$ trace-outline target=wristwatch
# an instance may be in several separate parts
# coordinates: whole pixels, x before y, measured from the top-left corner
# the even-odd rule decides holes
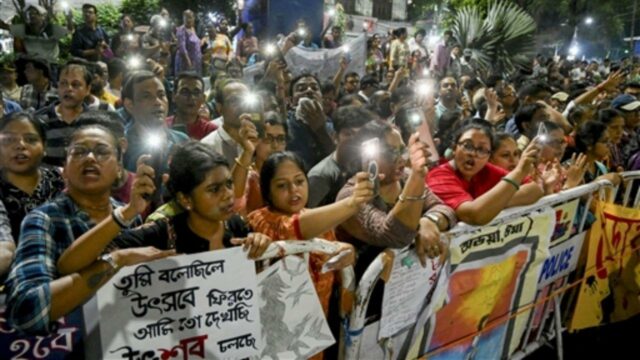
[[[108,254],[101,255],[99,259],[104,262],[105,262],[111,266],[114,271],[117,271],[119,268],[118,264],[117,264],[110,253],[106,253]]]
[[[439,230],[440,228],[440,219],[438,215],[431,213],[429,213],[425,215],[426,218],[430,220],[436,225]]]

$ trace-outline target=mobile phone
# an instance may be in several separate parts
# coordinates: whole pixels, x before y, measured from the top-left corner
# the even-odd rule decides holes
[[[544,122],[540,122],[538,128],[537,132],[536,137],[540,143],[546,143],[548,139],[548,130],[544,124]]]
[[[145,163],[153,168],[155,172],[154,181],[155,190],[153,194],[146,194],[143,196],[146,200],[151,202],[155,206],[162,204],[162,188],[163,184],[162,179],[162,149],[156,149],[151,154],[151,158]]]
[[[144,162],[155,170],[154,180],[155,190],[153,194],[148,194],[144,195],[144,198],[156,206],[162,203],[162,189],[163,183],[162,179],[163,171],[164,153],[166,146],[166,142],[164,138],[157,134],[148,134],[146,137],[146,147],[147,153],[151,157]]]
[[[362,143],[361,147],[362,155],[362,163],[363,171],[367,172],[369,180],[374,183],[374,193],[378,194],[379,186],[379,169],[378,164],[376,158],[380,151],[379,139],[373,138]]]
[[[243,102],[241,110],[241,114],[247,114],[251,117],[251,122],[255,125],[259,135],[262,138],[264,134],[263,107],[262,100],[260,96],[254,93],[250,93]]]
[[[412,128],[413,132],[418,132],[420,141],[428,145],[430,151],[428,167],[436,166],[439,162],[439,155],[432,136],[429,124],[425,118],[423,109],[418,107],[407,109],[407,114],[408,120]]]

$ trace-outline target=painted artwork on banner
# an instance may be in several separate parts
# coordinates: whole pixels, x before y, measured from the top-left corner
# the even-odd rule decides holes
[[[426,267],[422,267],[414,249],[407,248],[394,251],[394,258],[393,265],[389,279],[385,284],[379,334],[378,339],[387,338],[411,325],[415,324],[422,304],[427,298],[428,293],[432,289],[436,282],[438,274],[441,268],[439,258],[428,259]]]
[[[564,242],[577,232],[577,210],[579,205],[580,199],[575,199],[566,203],[554,206],[554,209],[556,217],[556,221],[551,239],[551,246]]]
[[[443,305],[431,320],[431,328],[424,332],[430,335],[427,348],[423,349],[422,354],[429,352],[432,359],[491,358],[507,358],[516,350],[528,322],[528,312],[510,320],[510,314],[522,306],[530,303],[535,299],[539,273],[544,260],[548,257],[549,241],[555,225],[555,212],[550,207],[544,211],[497,226],[485,227],[474,233],[455,238],[451,245],[451,266],[444,299],[433,299]],[[451,344],[466,337],[466,341]]]
[[[122,358],[130,359],[134,358],[185,359],[203,358],[210,359],[241,358],[257,355],[262,347],[261,342],[260,312],[258,306],[257,279],[254,262],[248,259],[241,247],[174,257],[122,269],[111,281],[101,288],[97,297],[101,321],[100,334],[104,357],[109,359]]]
[[[640,313],[640,259],[637,251],[640,246],[640,210],[600,202],[596,202],[596,221],[591,228],[588,243],[588,251],[586,269],[593,269],[586,272],[580,288],[574,313],[569,325],[570,331],[592,327],[612,322],[621,321]],[[605,307],[611,310],[604,311]]]
[[[49,360],[80,359],[85,358],[85,346],[83,337],[84,331],[84,324],[82,306],[58,321],[59,326],[56,332],[47,336],[30,336],[20,335],[16,330],[9,327],[6,319],[4,307],[0,307],[0,358],[8,360],[19,359],[45,359]]]
[[[335,343],[334,339],[329,328],[311,278],[308,271],[308,265],[304,258],[293,256],[288,256],[262,271],[258,276],[258,287],[262,328],[262,338],[263,348],[259,358],[275,360],[280,359],[306,359],[320,352]]]

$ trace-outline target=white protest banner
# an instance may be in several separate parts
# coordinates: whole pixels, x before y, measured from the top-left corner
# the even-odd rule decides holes
[[[257,278],[253,261],[248,259],[241,247],[174,257],[122,269],[117,275],[98,292],[98,305],[101,321],[100,335],[104,358],[151,358],[170,359],[175,357],[184,359],[195,358],[218,359],[250,357],[258,354],[261,348],[260,315],[257,302]]]
[[[263,349],[259,359],[306,359],[320,352],[335,343],[324,314],[308,270],[308,264],[304,259],[296,256],[288,256],[265,270],[258,275],[260,300],[260,314],[262,322]]]
[[[416,253],[412,249],[407,248],[400,250],[394,251],[394,261],[389,280],[385,285],[379,334],[378,339],[388,338],[416,322],[422,304],[426,299],[429,292],[433,287],[436,281],[440,266],[439,258],[433,259],[428,259],[426,267],[422,267]]]
[[[552,283],[558,279],[569,274],[576,268],[580,255],[586,232],[583,232],[556,246],[550,248],[550,256],[545,260],[540,272],[538,288],[541,288]]]
[[[333,78],[337,72],[340,65],[340,58],[344,56],[351,59],[345,73],[356,72],[362,77],[365,73],[366,47],[366,35],[361,35],[339,48],[333,49],[311,50],[307,50],[295,47],[288,51],[285,57],[288,67],[294,77],[304,73],[311,73],[316,75],[321,82],[329,78]]]

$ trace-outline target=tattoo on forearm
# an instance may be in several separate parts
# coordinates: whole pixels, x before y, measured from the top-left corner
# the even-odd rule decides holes
[[[106,279],[110,277],[114,273],[113,269],[106,269],[95,274],[91,275],[87,281],[87,284],[90,289],[93,289],[97,287]]]

